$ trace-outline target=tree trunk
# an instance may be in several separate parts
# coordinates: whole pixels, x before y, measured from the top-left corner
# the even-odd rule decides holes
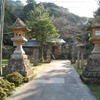
[[[44,63],[44,46],[42,46],[42,48],[41,52],[42,50],[41,55],[41,59]]]

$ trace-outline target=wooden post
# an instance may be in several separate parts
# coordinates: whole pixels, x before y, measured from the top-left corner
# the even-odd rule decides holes
[[[75,47],[76,46],[72,46],[71,51],[71,62],[72,64],[75,63],[75,49],[74,51]]]
[[[49,64],[51,61],[51,51],[49,49],[46,53],[46,60]]]
[[[81,68],[83,68],[84,62],[84,52],[82,48],[81,50]]]
[[[77,50],[77,66],[79,70],[80,67],[80,47],[78,47]]]

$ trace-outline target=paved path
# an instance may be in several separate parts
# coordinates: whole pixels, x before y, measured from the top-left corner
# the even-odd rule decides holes
[[[96,100],[95,98],[87,87],[87,86],[82,83],[79,77],[79,76],[76,71],[70,63],[70,62],[64,60],[62,60],[57,61],[52,61],[45,70],[40,73],[35,79],[21,87],[21,89],[17,91],[14,95],[13,95],[7,100]]]

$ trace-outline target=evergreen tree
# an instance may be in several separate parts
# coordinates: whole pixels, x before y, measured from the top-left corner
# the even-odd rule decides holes
[[[4,22],[4,33],[8,33],[9,31],[7,27],[5,26],[9,25],[13,24],[13,23],[16,19],[16,17],[14,13],[14,9],[12,7],[8,6],[7,1],[5,3],[5,9]],[[12,45],[12,41],[11,40],[12,34],[4,34],[3,37],[3,44],[6,45]],[[1,10],[1,9],[0,8],[0,10]],[[0,15],[0,17],[1,17],[1,16]]]
[[[94,13],[95,18],[96,16],[100,16],[100,6]]]
[[[50,39],[56,36],[54,35],[57,34],[58,31],[56,29],[52,22],[50,16],[49,18],[48,10],[43,7],[45,6],[42,5],[38,7],[36,7],[35,6],[34,11],[30,11],[28,14],[28,16],[26,22],[30,29],[32,30],[30,34],[29,33],[30,36],[28,37],[33,38],[34,37],[38,40],[42,42],[44,43],[42,44],[46,44],[43,42],[48,40],[49,37]],[[42,39],[42,37],[46,37],[43,39]],[[40,36],[41,38],[41,39],[39,38]],[[45,40],[43,41],[41,40]]]
[[[28,14],[28,16],[26,22],[30,29],[32,30],[31,33],[29,33],[28,37],[31,38],[35,38],[39,41],[40,41],[42,48],[41,49],[42,53],[41,54],[43,55],[41,56],[43,61],[44,46],[45,45],[48,43],[46,42],[52,38],[58,38],[59,36],[57,32],[58,32],[52,22],[49,16],[48,11],[46,8],[45,10],[43,5],[42,5],[38,7],[36,7],[35,6],[34,11],[30,11]]]

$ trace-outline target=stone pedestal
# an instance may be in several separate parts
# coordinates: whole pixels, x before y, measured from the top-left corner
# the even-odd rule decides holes
[[[28,79],[32,78],[34,73],[33,74],[33,69],[32,68],[29,60],[27,55],[23,54],[12,54],[8,64],[9,65],[5,67],[4,71],[4,75],[14,72],[18,72],[22,75],[28,78]]]
[[[93,54],[91,55],[90,55],[85,69],[82,76],[81,77],[83,81],[87,83],[100,84],[100,54]]]

